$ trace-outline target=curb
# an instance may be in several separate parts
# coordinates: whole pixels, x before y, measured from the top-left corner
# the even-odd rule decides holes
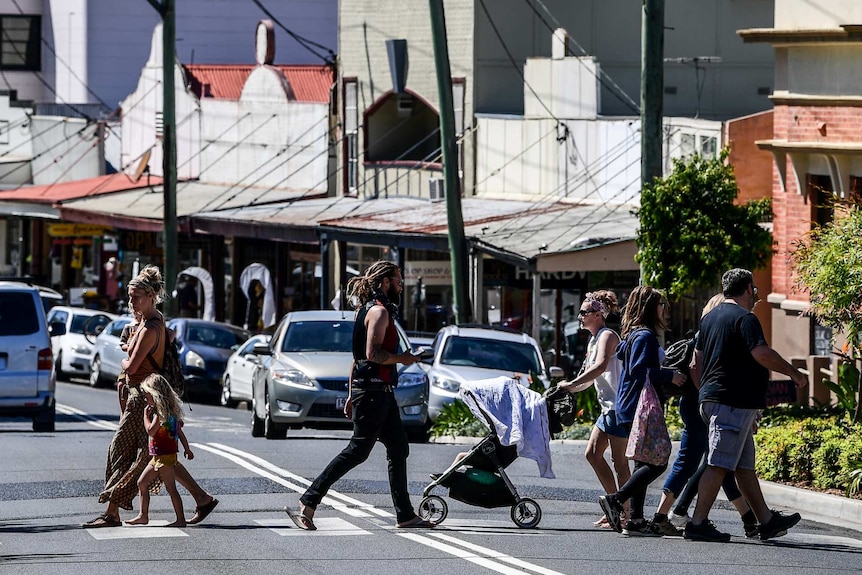
[[[862,501],[829,494],[816,492],[761,480],[760,485],[765,498],[771,506],[781,507],[797,511],[806,519],[821,523],[862,531]]]
[[[853,499],[789,486],[768,481],[760,480],[761,489],[769,506],[799,512],[807,520],[862,532],[862,500]],[[429,438],[429,443],[444,444],[474,445],[482,438],[476,437],[447,436]],[[552,440],[550,444],[575,444],[586,445],[586,440],[565,440]]]

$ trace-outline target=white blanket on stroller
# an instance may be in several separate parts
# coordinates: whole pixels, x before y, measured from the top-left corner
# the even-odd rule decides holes
[[[504,446],[516,445],[518,456],[536,460],[542,478],[555,478],[552,468],[549,442],[550,436],[546,401],[541,395],[520,384],[518,380],[506,377],[499,377],[491,379],[481,380],[462,385],[461,396],[475,416],[485,423],[485,415],[492,424],[500,442]],[[469,391],[475,397],[475,401],[468,395],[464,391]]]

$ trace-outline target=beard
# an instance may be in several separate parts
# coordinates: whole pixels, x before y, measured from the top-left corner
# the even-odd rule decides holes
[[[399,302],[399,294],[395,286],[393,284],[385,294],[390,302],[397,305]]]

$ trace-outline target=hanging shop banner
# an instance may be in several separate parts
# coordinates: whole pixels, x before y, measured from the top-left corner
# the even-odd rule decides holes
[[[72,237],[89,237],[100,236],[113,228],[105,226],[88,224],[64,223],[54,223],[48,225],[48,232],[49,236],[57,238]]]
[[[441,285],[451,285],[452,280],[451,267],[451,261],[412,261],[405,264],[404,279],[406,285],[415,285],[421,277],[424,286]]]

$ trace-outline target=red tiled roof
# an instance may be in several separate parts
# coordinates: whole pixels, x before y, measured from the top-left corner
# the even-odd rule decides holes
[[[145,176],[134,182],[123,172],[80,180],[48,185],[23,187],[12,190],[0,191],[0,201],[7,200],[25,201],[48,204],[91,196],[159,185],[163,182],[161,177]]]
[[[191,90],[200,98],[209,97],[219,99],[238,100],[245,82],[256,65],[229,65],[195,64],[193,65],[183,65],[188,77]],[[330,88],[334,80],[332,71],[328,66],[308,65],[275,65],[273,67],[283,72],[298,102],[329,103]]]

